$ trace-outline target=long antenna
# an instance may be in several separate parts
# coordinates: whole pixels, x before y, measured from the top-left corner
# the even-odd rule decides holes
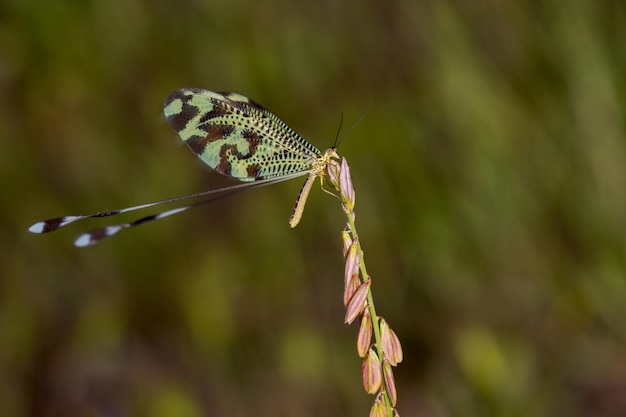
[[[340,122],[337,131],[333,147],[335,149],[338,147],[339,143],[338,144],[339,138],[339,134],[340,134],[344,118],[343,112],[340,112]]]
[[[373,103],[372,99],[365,110],[357,120],[346,132],[338,141],[336,138],[334,148],[337,148],[342,142],[363,119],[368,112],[371,107]],[[343,113],[341,113],[341,121],[343,121]],[[339,129],[341,129],[341,122],[340,125]]]

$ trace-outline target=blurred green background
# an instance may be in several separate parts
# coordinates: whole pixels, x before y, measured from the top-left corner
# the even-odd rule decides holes
[[[92,1],[4,0],[0,1],[0,178],[3,193],[0,209],[0,416],[366,416],[374,399],[363,391],[355,343],[357,327],[343,325],[341,233],[344,219],[337,201],[315,187],[299,227],[290,231],[287,222],[302,180],[253,191],[123,234],[90,249],[75,249],[70,242],[78,232],[107,223],[93,219],[44,237],[27,233],[27,226],[42,218],[116,208],[232,184],[206,168],[180,141],[161,116],[163,99],[182,86],[242,93],[263,104],[320,149],[332,145],[341,111],[350,126],[373,100],[369,113],[340,146],[350,164],[357,194],[356,215],[378,309],[402,340],[406,359],[396,370],[400,416],[626,416],[626,7],[622,1],[354,0],[289,1],[285,0]]]

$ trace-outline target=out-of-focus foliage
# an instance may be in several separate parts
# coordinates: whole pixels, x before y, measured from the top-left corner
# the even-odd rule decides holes
[[[401,338],[405,359],[395,372],[401,416],[613,416],[626,414],[626,112],[626,8],[621,0],[441,1],[133,0],[81,1],[5,0],[0,3],[0,266],[0,416],[366,416],[373,399],[363,392],[355,343],[357,327],[343,325],[341,239],[342,215],[336,201],[315,187],[298,229],[290,230],[287,221],[300,183],[296,181],[265,188],[126,233],[90,249],[76,250],[70,242],[78,231],[103,224],[96,220],[45,236],[29,235],[27,225],[46,217],[121,207],[228,184],[228,180],[208,172],[176,137],[161,117],[161,104],[168,93],[183,86],[236,91],[264,104],[319,148],[331,146],[341,111],[350,125],[373,99],[371,111],[339,147],[350,163],[356,192],[356,214],[378,309]]]

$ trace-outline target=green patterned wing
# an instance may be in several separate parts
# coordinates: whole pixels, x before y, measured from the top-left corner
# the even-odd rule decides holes
[[[178,90],[170,94],[164,103],[164,113],[168,122],[190,148],[197,155],[210,167],[220,173],[244,181],[252,181],[275,178],[308,172],[321,154],[319,150],[301,137],[276,116],[256,102],[236,93],[218,93],[196,88],[187,88]]]

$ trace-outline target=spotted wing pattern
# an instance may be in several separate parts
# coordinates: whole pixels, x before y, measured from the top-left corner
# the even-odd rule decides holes
[[[33,233],[48,233],[83,219],[107,217],[190,198],[205,197],[203,200],[143,217],[131,222],[98,228],[82,234],[73,242],[79,247],[91,246],[124,230],[174,215],[185,211],[243,191],[305,175],[309,175],[301,190],[289,222],[292,229],[300,221],[308,195],[316,178],[320,178],[322,185],[328,164],[339,159],[334,146],[322,153],[296,133],[277,117],[262,106],[244,96],[233,93],[217,93],[201,89],[181,89],[172,93],[165,101],[164,112],[169,123],[196,154],[212,168],[219,172],[245,182],[232,186],[120,209],[102,211],[91,214],[54,217],[34,223],[28,230]]]
[[[254,181],[281,177],[301,172],[307,172],[321,155],[320,151],[295,132],[276,116],[256,102],[236,93],[218,93],[196,88],[188,88],[178,90],[169,95],[164,104],[164,111],[167,121],[191,149],[199,157],[210,167],[220,173],[244,181]]]

